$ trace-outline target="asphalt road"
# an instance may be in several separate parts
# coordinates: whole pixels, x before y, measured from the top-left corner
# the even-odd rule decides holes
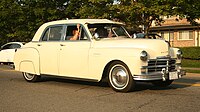
[[[50,77],[44,76],[41,82],[33,83],[29,83],[24,80],[20,72],[17,72],[5,66],[0,65],[0,112],[200,112],[200,74],[189,74],[181,79],[175,81],[173,84],[166,88],[161,88],[155,87],[148,83],[137,83],[136,91],[128,93],[122,93],[114,92],[110,87],[105,84],[94,83],[78,81],[74,81],[60,78]]]

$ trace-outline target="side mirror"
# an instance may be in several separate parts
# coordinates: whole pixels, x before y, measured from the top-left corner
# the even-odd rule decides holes
[[[95,33],[93,37],[96,41],[99,41],[101,38],[100,39],[98,33]]]

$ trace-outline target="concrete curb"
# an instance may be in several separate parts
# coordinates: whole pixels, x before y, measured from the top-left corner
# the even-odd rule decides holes
[[[200,70],[200,68],[196,68],[186,67],[182,67],[182,69],[186,69],[193,70]]]

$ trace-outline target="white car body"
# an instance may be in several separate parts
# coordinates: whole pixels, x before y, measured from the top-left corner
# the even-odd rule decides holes
[[[15,53],[16,49],[17,49],[23,46],[23,43],[19,42],[10,42],[8,43],[7,43],[1,46],[0,55],[0,62],[5,63],[13,63]]]
[[[124,30],[126,29],[121,28],[122,24],[120,23],[104,19],[74,19],[70,20],[64,20],[49,22],[42,25],[38,30],[33,38],[31,42],[27,43],[23,48],[17,50],[14,62],[16,71],[17,70],[25,73],[25,80],[31,81],[35,78],[30,76],[39,76],[43,74],[51,75],[68,77],[69,78],[93,81],[100,82],[103,78],[107,77],[106,73],[108,68],[113,71],[115,66],[119,66],[118,75],[119,73],[119,80],[123,82],[126,80],[130,81],[130,79],[136,81],[149,81],[160,80],[164,81],[169,79],[169,73],[173,75],[172,80],[180,78],[182,75],[186,75],[182,71],[180,65],[181,59],[177,57],[177,52],[180,49],[174,48],[170,48],[168,44],[164,40],[160,39],[135,39],[131,38],[129,34]],[[80,40],[73,41],[67,40],[67,29],[70,29],[70,25],[74,25],[75,24],[80,24],[82,30]],[[93,36],[93,30],[99,28],[94,28],[106,24],[104,25],[108,25],[102,28],[110,28],[113,38],[104,38],[100,39]],[[57,40],[56,41],[57,37],[52,40],[51,34],[56,27],[60,28],[61,39]],[[128,81],[127,84],[121,84],[125,86],[121,88],[120,82],[113,90],[120,91],[129,91],[130,88],[127,89]],[[144,58],[148,58],[141,61],[141,52],[146,51],[149,54]],[[166,63],[159,65],[155,63],[160,61],[160,62],[164,61]],[[155,71],[148,72],[152,67]],[[131,74],[129,79],[128,76],[123,76],[126,74]],[[155,65],[148,65],[152,61]],[[115,63],[114,67],[109,67],[109,66]],[[113,75],[108,77],[112,79]],[[111,82],[111,86],[113,86],[112,81]],[[81,37],[84,32],[83,38]],[[120,78],[122,76],[122,81]],[[123,35],[123,37],[119,35]]]

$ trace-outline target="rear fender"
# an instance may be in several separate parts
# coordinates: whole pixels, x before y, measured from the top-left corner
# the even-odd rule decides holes
[[[23,72],[25,72],[33,74],[40,75],[40,71],[39,67],[40,69],[39,60],[39,51],[38,53],[37,49],[29,47],[30,48],[25,48],[17,49],[16,54],[15,52],[14,62],[15,66],[15,70]]]

